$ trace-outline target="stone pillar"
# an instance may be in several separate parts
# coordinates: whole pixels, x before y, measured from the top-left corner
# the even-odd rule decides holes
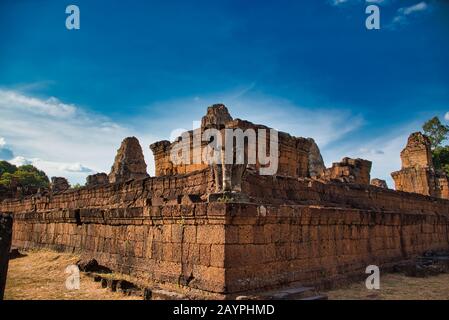
[[[120,147],[117,151],[114,163],[111,169],[109,176],[109,182],[113,183],[126,181],[132,179],[138,179],[145,178],[149,176],[146,170],[147,166],[145,162],[143,152],[139,142],[136,137],[128,137],[123,140]]]
[[[157,177],[166,175],[170,175],[174,174],[173,169],[173,164],[170,158],[170,152],[171,144],[168,140],[163,140],[157,142],[150,145],[150,149],[152,150],[154,156],[155,168],[155,176]]]
[[[416,193],[429,196],[449,199],[449,181],[447,176],[442,172],[437,172],[434,167],[432,159],[431,148],[431,143],[428,137],[419,132],[410,134],[406,147],[401,151],[402,169],[391,174],[395,182],[395,186],[396,190],[400,191]]]
[[[51,180],[51,191],[54,192],[63,192],[69,189],[70,188],[70,184],[68,182],[66,178],[62,177],[52,177]]]
[[[12,236],[12,222],[13,224],[12,216],[8,214],[4,214],[0,213],[0,300],[3,300],[4,292],[6,284],[7,273],[8,267],[9,258],[9,254],[11,246]]]
[[[332,167],[325,170],[323,174],[319,176],[319,179],[326,181],[337,181],[347,183],[352,183],[364,185],[370,185],[370,173],[372,165],[371,161],[366,160],[362,159],[352,159],[346,157],[340,162],[333,163]]]
[[[109,183],[108,176],[106,173],[98,173],[96,174],[95,174],[87,176],[86,181],[86,186],[96,186],[100,185],[107,184]]]
[[[387,185],[386,181],[381,179],[376,178],[371,180],[371,185],[377,187],[381,188],[388,189],[388,185]]]

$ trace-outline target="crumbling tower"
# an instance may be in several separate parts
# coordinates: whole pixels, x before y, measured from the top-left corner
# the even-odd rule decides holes
[[[407,145],[401,153],[402,169],[391,174],[395,182],[396,190],[421,194],[434,197],[449,199],[448,178],[445,174],[435,170],[432,160],[431,145],[429,138],[420,132],[415,132],[409,136]]]
[[[133,137],[128,137],[123,140],[120,147],[117,152],[114,163],[111,169],[109,176],[109,182],[112,183],[125,181],[131,179],[137,179],[149,177],[146,170],[147,166],[145,162],[142,149],[139,142],[137,138]]]

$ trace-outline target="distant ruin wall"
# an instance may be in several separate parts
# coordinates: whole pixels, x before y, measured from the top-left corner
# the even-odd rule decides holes
[[[206,202],[204,196],[214,189],[210,169],[188,175],[145,179],[68,191],[63,193],[19,200],[6,200],[0,204],[0,211],[13,213],[15,220],[13,238],[13,245],[24,248],[43,248],[82,253],[117,271],[144,278],[157,284],[185,287],[198,291],[198,295],[219,298],[247,291],[287,284],[296,281],[313,284],[326,280],[331,281],[357,274],[364,274],[364,268],[370,264],[382,265],[401,260],[430,249],[449,249],[449,201],[374,187],[336,183],[326,184],[311,180],[247,174],[243,187],[253,203]]]
[[[411,193],[403,192],[366,185],[339,183],[323,183],[309,179],[296,179],[289,177],[279,177],[252,175],[247,175],[243,185],[243,190],[255,201],[260,203],[283,204],[300,204],[309,205],[332,206],[347,208],[354,208],[368,210],[375,210],[380,212],[387,211],[392,211],[418,214],[425,213],[449,215],[449,201],[444,199],[432,198],[422,195]]]
[[[449,180],[446,174],[435,169],[432,159],[431,148],[431,144],[428,137],[419,132],[417,132],[410,135],[408,139],[407,146],[403,149],[401,153],[402,169],[391,174],[395,182],[396,190],[417,193],[438,198],[449,199]]]

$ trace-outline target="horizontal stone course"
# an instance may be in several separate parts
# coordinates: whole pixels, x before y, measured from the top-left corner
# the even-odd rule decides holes
[[[0,205],[0,211],[14,213],[13,245],[23,248],[47,248],[60,251],[79,252],[114,270],[143,278],[158,284],[199,290],[205,294],[214,293],[221,297],[297,282],[312,284],[324,281],[336,281],[344,276],[363,275],[368,264],[387,265],[432,249],[449,249],[448,201],[424,196],[367,186],[333,183],[324,184],[313,180],[281,177],[266,177],[247,174],[244,183],[244,190],[249,196],[251,203],[206,202],[200,197],[213,189],[209,169],[184,176],[151,178],[85,188],[55,195],[3,201]],[[184,195],[196,194],[193,201],[183,203]],[[155,203],[156,195],[160,201]]]

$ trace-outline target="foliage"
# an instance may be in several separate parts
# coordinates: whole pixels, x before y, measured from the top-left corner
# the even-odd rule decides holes
[[[442,142],[448,138],[449,130],[449,126],[445,125],[442,124],[438,117],[433,117],[433,118],[427,121],[422,127],[425,135],[429,137],[431,144],[432,150],[436,149],[437,147],[441,146]]]
[[[445,171],[449,176],[449,146],[441,147],[443,146],[437,146],[432,152],[433,163],[436,169],[439,169]]]
[[[49,185],[49,180],[46,174],[42,171],[38,169],[31,165],[25,165],[17,167],[5,161],[0,161],[0,184],[9,187],[19,186],[24,189],[47,188]]]
[[[428,136],[431,142],[432,154],[432,158],[434,166],[437,170],[441,170],[449,175],[449,146],[447,145],[444,146],[443,143],[448,137],[449,133],[449,126],[442,124],[438,117],[434,117],[427,121],[423,126],[424,135]]]
[[[17,169],[18,168],[14,165],[13,165],[6,161],[0,161],[0,177],[5,173],[14,173]]]

